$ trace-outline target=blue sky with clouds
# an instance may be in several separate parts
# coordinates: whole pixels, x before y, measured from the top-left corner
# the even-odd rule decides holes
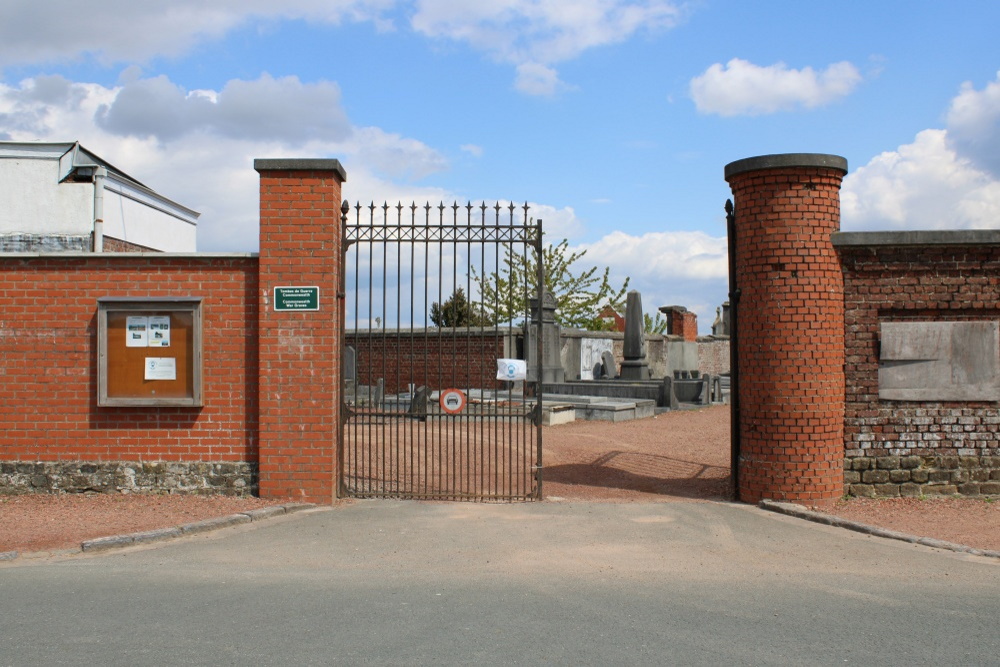
[[[699,0],[282,0],[174,0],[164,3],[112,0],[97,4],[8,0],[0,8],[0,140],[77,141],[160,192],[201,212],[200,250],[256,250],[257,180],[251,161],[258,157],[334,157],[349,172],[344,194],[353,201],[529,201],[553,242],[567,237],[574,248],[587,248],[587,264],[609,265],[618,280],[630,275],[648,310],[679,303],[697,312],[704,333],[727,292],[723,203],[730,194],[722,176],[725,163],[759,154],[822,151],[845,156],[851,169],[842,194],[844,229],[1000,228],[1000,48],[995,39],[1000,3],[976,1],[758,2]]]

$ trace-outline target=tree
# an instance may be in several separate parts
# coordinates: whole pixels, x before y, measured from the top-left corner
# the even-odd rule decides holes
[[[489,319],[482,311],[481,307],[468,301],[463,288],[458,287],[449,299],[442,304],[435,302],[431,306],[430,317],[432,322],[439,327],[465,327],[488,326],[492,324]]]
[[[562,326],[592,330],[606,330],[609,325],[597,316],[604,306],[610,305],[617,310],[622,309],[629,282],[627,276],[620,289],[614,289],[609,280],[610,269],[605,267],[601,274],[597,266],[582,270],[575,269],[574,264],[584,257],[586,250],[569,252],[568,240],[564,239],[559,244],[546,246],[542,252],[545,271],[545,289],[557,300],[556,321]],[[507,248],[500,270],[484,276],[472,274],[481,295],[483,312],[494,323],[514,322],[527,314],[527,300],[537,295],[537,251],[522,256]]]
[[[644,313],[644,332],[648,334],[665,334],[667,323],[660,312],[656,312],[655,319],[647,313]]]

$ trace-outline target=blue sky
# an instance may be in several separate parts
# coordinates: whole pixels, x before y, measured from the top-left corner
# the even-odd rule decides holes
[[[723,165],[748,156],[787,152],[823,152],[846,156],[850,169],[843,192],[844,230],[1000,228],[1000,48],[995,39],[1000,3],[959,1],[780,2],[639,0],[331,0],[111,1],[93,4],[7,0],[0,9],[0,140],[77,141],[161,193],[202,213],[198,248],[205,251],[256,251],[257,177],[251,162],[256,157],[334,157],[348,170],[345,196],[353,201],[528,201],[554,243],[566,237],[574,248],[585,248],[587,265],[610,266],[618,281],[630,275],[648,312],[667,304],[685,305],[699,314],[700,331],[706,332],[726,291]]]

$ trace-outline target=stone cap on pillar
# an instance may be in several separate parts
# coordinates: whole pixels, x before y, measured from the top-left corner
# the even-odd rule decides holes
[[[725,167],[724,175],[727,182],[734,176],[747,172],[768,169],[797,168],[806,168],[813,167],[838,169],[846,174],[848,170],[847,160],[840,156],[828,154],[800,153],[791,153],[787,154],[775,154],[746,158],[729,163]]]
[[[254,162],[254,168],[257,172],[266,171],[332,171],[338,174],[342,183],[347,180],[346,171],[339,160],[326,158],[256,158]]]

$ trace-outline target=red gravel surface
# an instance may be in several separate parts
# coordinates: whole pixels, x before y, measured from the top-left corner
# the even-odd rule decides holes
[[[71,494],[53,495],[34,495],[0,496],[0,551],[39,552],[80,548],[80,542],[101,537],[166,528],[273,505],[286,504],[288,500],[276,499],[240,498],[224,496]]]
[[[544,490],[547,501],[632,502],[710,501],[727,499],[730,467],[728,407],[720,406],[702,409],[677,411],[642,420],[614,424],[606,422],[579,422],[544,428]],[[87,539],[174,526],[266,506],[288,503],[287,499],[238,498],[214,496],[65,495],[0,496],[0,551],[47,552],[76,548]],[[866,524],[986,549],[1000,550],[1000,499],[930,499],[845,500],[826,512]]]

